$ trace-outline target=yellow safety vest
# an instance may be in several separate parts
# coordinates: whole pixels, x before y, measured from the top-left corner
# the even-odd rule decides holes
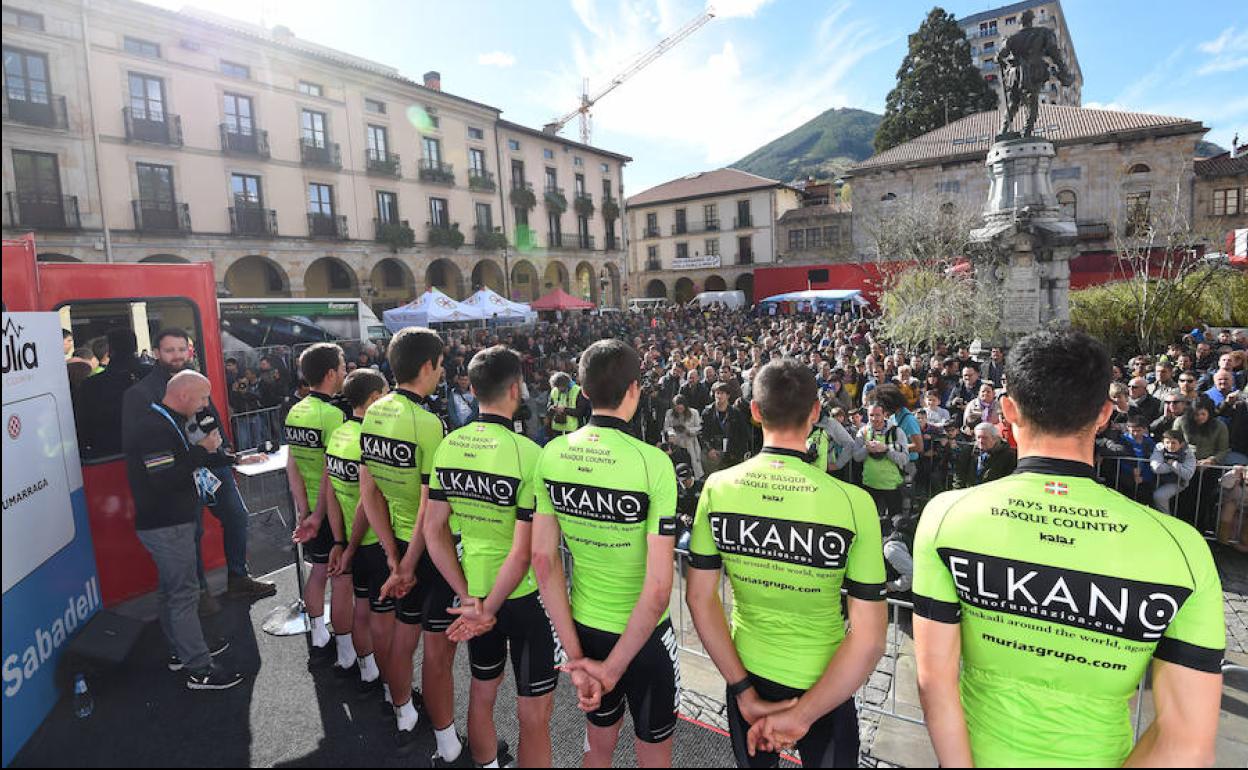
[[[564,433],[576,431],[580,426],[578,420],[572,413],[576,408],[581,390],[579,385],[573,384],[569,390],[565,393],[557,389],[552,390],[550,396],[550,402],[552,409],[551,422],[553,430]],[[563,406],[566,411],[562,419],[553,414],[553,407]]]

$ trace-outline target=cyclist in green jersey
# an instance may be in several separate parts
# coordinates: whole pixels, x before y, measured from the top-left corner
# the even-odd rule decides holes
[[[303,600],[311,623],[312,657],[319,662],[328,662],[335,656],[323,612],[331,551],[345,546],[345,533],[325,516],[328,488],[325,461],[325,448],[330,436],[346,419],[345,414],[333,401],[345,377],[345,361],[341,347],[331,343],[318,343],[305,350],[299,357],[300,372],[311,387],[311,393],[291,408],[285,420],[284,436],[288,449],[287,476],[296,509],[297,525],[292,539],[305,545],[304,556],[313,566],[304,588]],[[336,599],[340,609],[350,613],[350,599],[348,595]]]
[[[550,718],[557,681],[558,644],[538,594],[530,563],[532,513],[536,503],[531,477],[542,449],[514,431],[512,419],[521,405],[522,364],[518,355],[504,346],[495,346],[475,354],[466,370],[481,411],[477,420],[449,434],[437,450],[430,482],[430,502],[424,516],[425,543],[433,561],[459,597],[460,607],[451,612],[460,616],[447,633],[456,642],[468,641],[472,675],[468,714],[469,747],[474,761],[484,767],[498,766],[498,744],[494,721],[494,707],[509,651],[517,688],[520,731],[518,761],[522,767],[548,767],[551,762]],[[462,557],[458,557],[451,527],[453,519],[462,538]]]
[[[332,433],[326,448],[326,469],[332,492],[327,497],[326,514],[346,536],[347,544],[344,550],[333,549],[327,567],[334,596],[355,594],[353,609],[331,599],[331,615],[338,651],[335,673],[346,676],[355,671],[360,676],[360,695],[375,691],[381,683],[370,626],[370,610],[366,567],[352,569],[359,546],[378,541],[368,527],[367,518],[359,512],[359,472],[361,457],[360,440],[362,421],[368,407],[389,390],[385,378],[374,369],[359,369],[346,376],[341,393],[353,411],[349,419]]]
[[[1041,332],[1021,340],[1009,354],[1002,410],[1017,440],[1020,460],[1013,476],[934,497],[922,514],[914,547],[915,644],[920,693],[928,729],[941,765],[1066,766],[1195,766],[1211,764],[1218,721],[1225,631],[1219,578],[1208,547],[1196,529],[1099,484],[1092,464],[1096,431],[1109,419],[1115,406],[1104,398],[1112,375],[1108,353],[1085,334]],[[1155,720],[1134,746],[1129,703],[1151,660]]]
[[[710,475],[702,493],[693,525],[686,599],[702,643],[727,682],[730,736],[739,767],[777,767],[780,749],[796,745],[804,765],[814,767],[857,767],[859,740],[853,693],[865,682],[883,653],[887,619],[880,526],[871,497],[859,488],[837,480],[809,464],[806,438],[820,414],[815,377],[809,368],[792,358],[767,363],[755,376],[752,415],[763,424],[763,451],[741,465]],[[734,597],[731,633],[719,595],[720,569],[729,575]],[[849,632],[842,616],[841,588],[848,591]]]
[[[608,767],[616,745],[626,704],[634,722],[638,765],[649,767],[669,766],[679,692],[679,670],[675,635],[667,615],[672,583],[677,489],[674,468],[665,453],[629,435],[628,426],[640,400],[640,359],[634,350],[618,340],[602,340],[591,345],[581,356],[579,375],[593,410],[588,426],[551,441],[543,450],[533,480],[537,503],[533,526],[533,565],[542,598],[570,661],[565,667],[577,688],[581,708],[588,712],[586,767]],[[561,534],[575,563],[570,602],[560,557]]]
[[[375,402],[366,413],[361,431],[361,497],[371,529],[377,535],[381,548],[372,551],[367,570],[377,587],[369,592],[379,600],[392,599],[396,623],[390,622],[390,653],[384,667],[398,728],[397,741],[400,752],[413,748],[418,713],[411,697],[413,656],[423,633],[422,684],[426,709],[439,745],[435,763],[457,761],[463,749],[454,725],[453,665],[456,646],[444,634],[454,618],[448,613],[455,595],[427,555],[420,520],[428,501],[428,487],[434,454],[443,437],[443,422],[427,408],[427,397],[436,391],[443,374],[443,342],[436,332],[426,328],[408,327],[392,338],[387,356],[398,386],[393,392]]]

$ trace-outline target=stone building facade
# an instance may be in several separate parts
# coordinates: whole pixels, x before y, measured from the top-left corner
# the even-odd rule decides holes
[[[1021,16],[1024,11],[1031,10],[1035,16],[1033,26],[1053,29],[1061,53],[1074,81],[1067,87],[1053,81],[1040,96],[1041,103],[1078,107],[1081,105],[1082,74],[1072,38],[1059,0],[1024,0],[1015,3],[977,13],[958,20],[970,44],[972,61],[981,71],[996,93],[1001,94],[1000,73],[996,58],[1008,37],[1022,29]]]
[[[665,183],[628,198],[626,209],[629,239],[629,262],[633,293],[638,297],[667,298],[683,304],[700,291],[742,290],[752,300],[754,266],[775,264],[781,247],[778,237],[780,217],[801,205],[801,192],[782,183],[730,168],[701,173],[692,174]]]
[[[1054,143],[1056,152],[1051,174],[1058,201],[1078,224],[1078,254],[1089,256],[1114,252],[1116,235],[1128,235],[1131,220],[1162,204],[1187,205],[1195,185],[1194,160],[1196,145],[1207,130],[1200,122],[1172,117],[1041,104],[1036,132]],[[927,201],[971,212],[981,211],[990,186],[984,161],[1001,119],[997,112],[974,114],[865,160],[847,172],[853,199],[853,247],[855,259],[889,258],[878,253],[873,235],[887,218],[890,208],[911,201]]]
[[[241,297],[290,296],[363,297],[380,310],[407,301],[431,285],[461,299],[481,285],[526,302],[556,286],[597,302],[621,304],[626,269],[619,211],[625,155],[583,145],[504,120],[500,109],[445,92],[435,71],[414,82],[390,67],[298,39],[286,28],[265,29],[206,14],[174,13],[129,0],[15,0],[5,4],[4,235],[35,230],[42,260],[212,262],[222,295]]]
[[[824,197],[804,200],[801,207],[786,211],[778,220],[779,234],[779,251],[776,263],[786,265],[847,262],[853,259],[852,208],[849,204],[838,202],[828,203],[819,201],[828,199]]]
[[[1238,156],[1228,152],[1209,158],[1197,160],[1194,165],[1193,218],[1197,232],[1223,236],[1233,230],[1248,228],[1248,148],[1240,147]]]

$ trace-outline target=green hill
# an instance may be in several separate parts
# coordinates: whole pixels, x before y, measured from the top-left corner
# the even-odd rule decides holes
[[[791,182],[811,176],[823,180],[834,178],[854,163],[865,159],[873,154],[873,138],[882,119],[881,115],[850,108],[830,109],[789,133],[765,145],[732,165],[733,168],[786,182]]]

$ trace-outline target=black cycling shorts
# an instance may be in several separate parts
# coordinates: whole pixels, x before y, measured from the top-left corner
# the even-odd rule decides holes
[[[379,542],[360,547],[353,561],[353,580],[356,587],[356,596],[360,596],[358,588],[362,581],[367,590],[363,598],[368,598],[371,612],[386,613],[395,611],[395,603],[392,598],[380,599],[380,591],[389,576],[389,569],[383,547]]]
[[[315,537],[303,546],[304,556],[307,561],[314,564],[326,564],[329,559],[330,552],[334,544],[333,534],[327,515],[322,522]]]
[[[452,589],[433,563],[426,551],[419,558],[416,570],[416,587],[396,603],[397,620],[408,625],[420,625],[424,631],[435,633],[445,632],[456,617],[448,612],[449,608],[458,605],[458,598]],[[400,559],[405,554],[408,544],[398,540]]]
[[[353,594],[355,598],[363,600],[369,598],[368,564],[361,557],[365,546],[358,547],[352,560],[348,567],[352,581]]]
[[[841,705],[814,722],[805,736],[795,743],[803,767],[857,767],[859,755],[859,730],[854,699],[851,695]],[[753,758],[748,755],[747,736],[750,725],[745,722],[739,710],[736,697],[730,694],[726,696],[730,736],[738,768],[778,768],[779,754],[759,751]],[[754,675],[750,674],[757,696],[766,701],[779,701],[802,696],[804,691],[788,687]]]
[[[558,682],[556,667],[561,657],[562,649],[554,629],[541,602],[537,591],[526,596],[507,600],[497,614],[495,626],[488,632],[469,641],[469,655],[473,679],[491,681],[502,677],[509,652],[516,683],[517,694],[522,697],[539,697],[553,692]]]
[[[633,721],[636,738],[647,743],[660,743],[670,738],[676,729],[680,686],[678,651],[674,630],[669,620],[664,618],[634,658],[613,690],[603,695],[600,707],[586,716],[597,727],[611,727],[622,719],[626,701]],[[590,628],[577,622],[576,627],[584,655],[592,660],[605,661],[621,635]]]

